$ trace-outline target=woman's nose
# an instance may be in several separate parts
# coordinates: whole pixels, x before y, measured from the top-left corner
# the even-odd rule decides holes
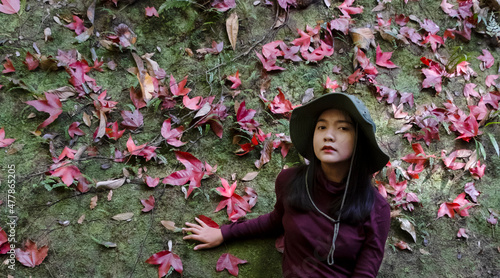
[[[324,141],[326,142],[330,141],[334,141],[335,139],[335,135],[333,131],[331,130],[327,130],[326,134],[325,132]]]

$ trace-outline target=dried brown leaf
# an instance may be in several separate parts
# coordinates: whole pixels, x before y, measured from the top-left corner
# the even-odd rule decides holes
[[[98,197],[97,195],[91,198],[90,206],[90,209],[94,209],[95,208],[97,204]]]
[[[242,181],[250,181],[254,179],[259,173],[260,172],[250,172],[246,174],[242,179]]]
[[[123,178],[111,180],[97,182],[96,184],[96,188],[112,189],[116,189],[122,186],[124,183],[126,179],[124,176]]]
[[[47,93],[53,94],[57,96],[60,100],[61,101],[65,101],[69,98],[77,94],[75,87],[65,86],[60,88],[52,90],[48,90]]]
[[[113,220],[122,221],[130,221],[134,214],[135,213],[129,212],[125,213],[121,213],[116,215],[112,217]]]
[[[239,24],[238,20],[238,16],[236,12],[233,12],[228,18],[226,21],[226,29],[228,36],[230,42],[233,49],[234,50],[235,50],[237,41],[238,32]]]
[[[408,219],[402,218],[396,218],[399,220],[400,224],[400,228],[405,231],[411,235],[415,243],[416,241],[416,234],[415,229],[413,225]]]
[[[107,200],[110,201],[112,200],[113,192],[113,190],[110,190],[107,196]]]
[[[77,221],[78,224],[82,224],[85,218],[85,214],[82,214],[78,220]]]

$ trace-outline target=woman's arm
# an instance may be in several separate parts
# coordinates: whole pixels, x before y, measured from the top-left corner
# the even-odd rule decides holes
[[[390,207],[387,203],[381,196],[377,196],[378,200],[375,201],[380,205],[374,206],[374,210],[376,210],[370,220],[365,226],[366,238],[360,251],[352,277],[377,277],[378,272],[383,259],[385,245],[390,227]]]
[[[276,198],[277,199],[273,211],[267,214],[262,215],[256,218],[245,221],[240,221],[227,225],[223,225],[220,229],[208,227],[207,225],[200,220],[196,218],[196,221],[200,224],[185,223],[190,228],[183,228],[184,231],[193,233],[190,235],[183,237],[184,241],[190,239],[202,242],[202,244],[195,246],[195,250],[210,248],[216,247],[225,241],[247,238],[263,235],[269,236],[283,233],[282,219],[284,211],[283,202],[283,189],[286,183],[287,179],[290,175],[289,170],[284,170],[277,177],[275,186]]]

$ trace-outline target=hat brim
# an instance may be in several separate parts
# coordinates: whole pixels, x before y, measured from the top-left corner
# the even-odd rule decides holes
[[[290,135],[292,143],[300,154],[309,160],[314,159],[315,155],[311,152],[314,132],[314,128],[317,119],[322,112],[329,109],[339,109],[347,112],[363,132],[368,140],[369,149],[368,154],[371,166],[371,172],[375,172],[383,168],[390,159],[380,148],[375,137],[376,128],[375,124],[371,118],[368,110],[364,104],[355,96],[342,93],[329,93],[293,110],[290,121]]]

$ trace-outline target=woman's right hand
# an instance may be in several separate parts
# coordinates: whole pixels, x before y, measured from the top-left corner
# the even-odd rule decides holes
[[[193,250],[198,250],[216,247],[216,246],[220,245],[223,241],[223,237],[220,228],[216,228],[210,227],[201,220],[197,218],[194,219],[201,225],[186,222],[185,224],[190,228],[182,228],[183,231],[193,233],[190,235],[184,236],[182,240],[195,240],[203,243],[202,244],[196,245]]]

